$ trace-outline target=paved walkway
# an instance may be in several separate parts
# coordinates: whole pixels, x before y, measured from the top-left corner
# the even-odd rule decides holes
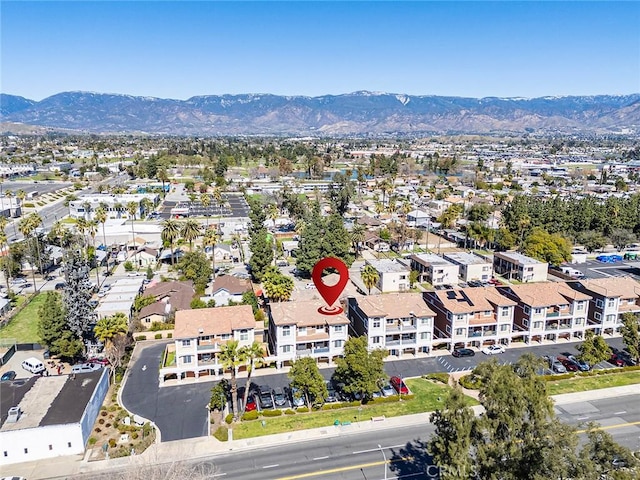
[[[369,432],[373,435],[381,431],[429,422],[430,413],[417,414],[390,418],[380,421],[367,420],[353,423],[349,425],[331,426],[226,442],[220,442],[213,437],[202,437],[172,442],[157,443],[138,456],[90,462],[86,460],[88,453],[84,456],[66,456],[35,462],[29,462],[3,467],[3,475],[21,475],[31,480],[53,478],[72,478],[76,475],[96,473],[110,469],[125,468],[137,465],[143,466],[208,457],[231,452],[239,452],[269,446],[274,446],[324,438]],[[552,396],[557,405],[617,397],[627,395],[640,394],[640,385],[627,386]],[[473,407],[477,414],[481,412],[482,406]]]

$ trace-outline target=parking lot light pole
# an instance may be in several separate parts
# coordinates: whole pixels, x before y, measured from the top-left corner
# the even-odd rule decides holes
[[[383,456],[384,462],[384,480],[387,480],[387,460],[386,455],[383,448],[382,448],[380,444],[378,444],[378,447],[381,452]]]
[[[210,412],[211,414],[210,405],[208,404],[206,405],[207,415],[207,436],[210,437],[211,435],[211,421]]]

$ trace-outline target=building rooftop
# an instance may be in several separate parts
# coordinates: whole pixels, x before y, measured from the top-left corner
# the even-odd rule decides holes
[[[472,265],[487,264],[491,264],[491,261],[485,259],[475,254],[466,252],[453,252],[444,254],[444,258],[452,262],[462,265]]]
[[[640,283],[631,277],[627,276],[622,277],[610,277],[578,281],[584,288],[598,295],[609,297],[635,298],[640,297]]]
[[[378,272],[385,273],[408,273],[408,268],[404,265],[394,260],[390,259],[383,259],[381,260],[367,260],[367,263],[374,267]]]
[[[517,252],[498,252],[493,255],[499,258],[504,258],[512,261],[512,262],[524,265],[542,264],[545,263]]]
[[[246,329],[253,329],[256,323],[251,305],[235,305],[235,306],[182,310],[177,311],[175,315],[175,321],[174,338],[195,338],[204,335],[219,335],[227,333],[230,334],[235,330]]]
[[[447,260],[435,254],[417,254],[415,255],[411,255],[409,258],[418,262],[425,265],[455,265]]]
[[[581,300],[591,300],[590,296],[573,289],[565,283],[559,282],[551,282],[547,283],[524,284],[516,285],[512,285],[508,287],[501,287],[500,291],[506,291],[510,290],[524,303],[532,307],[545,307],[568,304],[570,301]]]
[[[269,307],[271,312],[271,317],[275,325],[296,325],[299,327],[310,326],[350,324],[344,312],[337,315],[325,315],[317,311],[321,307],[326,306],[324,302],[318,299],[314,299],[308,301],[286,302],[280,302],[270,303]]]
[[[369,317],[406,318],[411,316],[420,317],[426,317],[435,316],[435,314],[426,304],[421,293],[400,293],[396,294],[391,294],[367,296],[357,299],[358,307]]]
[[[445,309],[453,313],[471,313],[483,311],[494,311],[496,306],[500,306],[504,307],[517,305],[517,303],[500,294],[495,287],[475,287],[456,290],[439,291],[429,292],[429,295],[435,295],[440,301]]]

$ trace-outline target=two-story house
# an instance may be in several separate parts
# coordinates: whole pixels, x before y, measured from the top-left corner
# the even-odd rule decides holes
[[[459,266],[435,254],[416,254],[409,257],[411,264],[411,270],[418,271],[418,282],[427,282],[434,286],[447,285],[458,285]]]
[[[496,274],[501,275],[508,279],[515,279],[521,282],[543,282],[547,281],[548,267],[548,263],[540,261],[517,252],[495,252],[493,260],[493,267]]]
[[[640,283],[629,276],[623,277],[610,277],[568,282],[571,287],[591,297],[588,320],[590,327],[598,334],[612,334],[619,331],[621,326],[622,315],[627,312],[640,314]]]
[[[333,315],[322,314],[317,310],[325,304],[320,300],[314,299],[307,301],[285,302],[274,302],[269,304],[268,312],[269,318],[269,330],[268,335],[271,354],[278,368],[299,358],[309,356],[321,361],[331,362],[337,357],[343,355],[344,345],[348,337],[349,320],[344,313]]]
[[[488,282],[493,277],[493,269],[492,262],[475,254],[466,252],[453,252],[443,254],[443,258],[454,264],[459,265],[459,275],[463,282],[476,281]]]
[[[428,353],[431,349],[435,313],[427,307],[421,293],[401,293],[395,294],[370,296],[348,299],[348,315],[353,333],[358,336],[366,336],[368,341],[368,349],[380,348],[388,350],[389,354],[399,356],[405,353]]]
[[[509,345],[511,340],[514,314],[516,302],[507,298],[499,293],[495,287],[467,288],[456,290],[441,290],[424,292],[424,297],[428,305],[436,314],[435,327],[434,332],[437,338],[432,343],[446,343],[451,351],[456,348],[472,347],[481,348],[485,346],[494,344]],[[444,342],[438,339],[447,339]]]
[[[410,271],[408,267],[397,261],[392,259],[384,259],[380,260],[367,260],[367,264],[371,265],[378,272],[378,282],[376,286],[382,293],[395,292],[402,292],[410,289],[409,277]]]
[[[166,358],[171,357],[172,352],[175,360],[172,364],[163,366],[160,370],[159,380],[161,385],[166,379],[172,378],[183,379],[189,377],[218,376],[223,373],[224,368],[219,358],[221,347],[231,340],[237,340],[240,347],[251,345],[255,339],[255,328],[256,324],[251,305],[239,305],[222,307],[175,311],[174,344],[167,347]]]
[[[566,283],[558,282],[514,285],[498,288],[498,291],[508,298],[518,303],[514,318],[514,339],[521,339],[528,343],[535,341],[540,342],[544,340],[556,341],[560,339],[573,340],[584,338],[585,330],[589,327],[587,322],[590,296],[570,288]]]

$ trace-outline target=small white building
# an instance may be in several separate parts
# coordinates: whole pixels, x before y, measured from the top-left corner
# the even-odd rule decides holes
[[[461,280],[465,282],[474,281],[472,280],[487,282],[493,277],[493,269],[492,262],[472,253],[464,252],[456,252],[452,253],[447,253],[443,254],[443,258],[459,266],[459,273]]]
[[[495,252],[493,260],[493,265],[495,273],[503,276],[508,279],[515,279],[522,282],[547,282],[548,264],[514,251],[508,252]]]
[[[84,195],[77,199],[69,202],[69,215],[73,218],[84,218],[88,220],[94,220],[95,212],[101,205],[104,205],[109,218],[129,218],[128,205],[132,202],[136,203],[137,209],[135,214],[136,218],[140,218],[144,211],[143,204],[143,200],[147,199],[153,207],[159,203],[161,197],[157,194],[146,193],[142,194],[121,194],[117,195],[111,194],[102,194]]]
[[[392,259],[383,259],[379,260],[367,260],[366,263],[374,268],[378,273],[379,278],[376,287],[383,293],[408,291],[410,288],[409,279],[410,269],[406,266]]]
[[[411,261],[411,270],[418,271],[418,282],[429,282],[432,286],[449,285],[458,285],[459,266],[435,254],[416,254],[409,257]]]

